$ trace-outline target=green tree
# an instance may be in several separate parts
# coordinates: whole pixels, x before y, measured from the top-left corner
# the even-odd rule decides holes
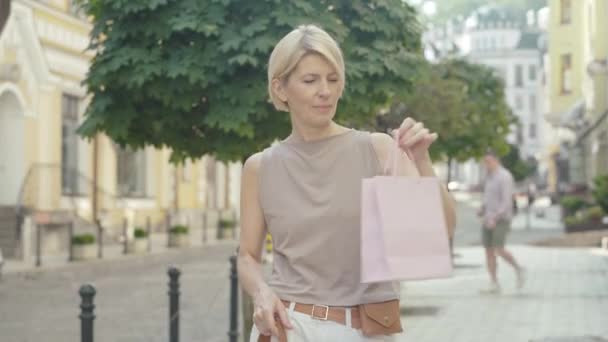
[[[102,131],[119,144],[137,148],[147,145],[172,148],[174,161],[214,154],[219,160],[239,160],[268,145],[275,139],[288,134],[289,120],[286,113],[276,111],[269,102],[266,87],[266,66],[270,52],[279,38],[300,24],[316,23],[335,36],[344,50],[347,69],[346,90],[339,108],[338,119],[356,127],[369,125],[378,109],[386,105],[397,90],[407,90],[411,85],[411,74],[420,58],[420,30],[414,9],[400,0],[309,1],[305,0],[212,0],[206,1],[184,0],[89,0],[82,3],[93,22],[90,47],[96,54],[85,82],[93,98],[78,133],[88,138]]]
[[[511,172],[515,181],[521,181],[532,175],[536,172],[537,167],[537,163],[534,159],[526,160],[522,159],[520,153],[519,148],[515,145],[509,143],[509,149],[507,153],[500,158],[503,165],[506,168]]]
[[[386,114],[378,116],[378,130],[397,127],[406,115],[424,122],[425,126],[438,133],[440,138],[431,146],[431,157],[435,160],[446,160],[450,166],[453,161],[465,161],[471,158],[480,158],[489,147],[503,154],[507,152],[506,136],[509,132],[509,126],[514,119],[504,97],[504,85],[491,68],[457,59],[450,59],[437,64],[428,64],[419,68],[412,91],[401,93]]]

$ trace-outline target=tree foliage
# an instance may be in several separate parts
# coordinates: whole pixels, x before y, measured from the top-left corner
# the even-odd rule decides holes
[[[501,157],[501,161],[504,167],[508,169],[512,174],[515,181],[521,181],[532,175],[536,172],[537,168],[537,163],[535,159],[526,160],[522,159],[519,149],[516,145],[509,144],[509,149],[507,153]]]
[[[403,91],[393,104],[389,112],[378,117],[378,130],[398,126],[403,117],[408,116],[425,123],[425,126],[439,134],[439,139],[431,146],[431,155],[433,159],[444,159],[462,161],[481,157],[489,147],[504,155],[508,150],[506,139],[510,125],[514,119],[505,100],[503,83],[490,68],[456,59],[452,59],[436,64],[428,64],[418,69],[412,92]]]
[[[410,89],[413,70],[420,59],[420,30],[414,9],[400,0],[314,0],[207,0],[90,0],[83,3],[84,10],[94,20],[90,47],[96,54],[85,82],[93,98],[78,133],[88,137],[102,131],[122,146],[141,147],[147,145],[172,148],[174,160],[211,154],[222,160],[239,160],[268,145],[275,139],[289,134],[289,115],[273,109],[267,95],[266,66],[271,50],[281,37],[298,25],[313,23],[321,26],[333,35],[344,50],[347,70],[346,90],[338,110],[338,119],[353,126],[365,126],[374,120],[375,113],[389,102],[396,91]]]

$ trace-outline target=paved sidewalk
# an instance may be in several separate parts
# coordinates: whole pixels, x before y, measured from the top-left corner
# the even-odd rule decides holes
[[[608,342],[608,257],[594,254],[589,249],[555,249],[521,246],[512,247],[515,256],[527,267],[528,281],[523,291],[516,291],[514,272],[504,263],[499,263],[499,275],[503,285],[503,295],[482,295],[477,291],[488,284],[483,257],[483,250],[479,247],[458,248],[454,277],[450,279],[407,283],[402,286],[403,320],[406,332],[399,342],[517,342],[534,341],[550,337],[572,337],[591,336],[604,337]],[[573,339],[568,341],[586,341],[583,339]]]

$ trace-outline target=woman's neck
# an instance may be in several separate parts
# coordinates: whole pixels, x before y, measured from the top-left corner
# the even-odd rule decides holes
[[[322,139],[345,132],[349,129],[336,123],[332,121],[330,124],[324,127],[299,127],[296,125],[292,125],[291,137],[297,140],[302,141],[308,142]]]

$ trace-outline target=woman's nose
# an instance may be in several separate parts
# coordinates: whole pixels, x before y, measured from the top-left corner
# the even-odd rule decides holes
[[[329,96],[330,94],[330,90],[328,82],[326,80],[322,80],[320,83],[319,90],[318,92],[320,96]]]

